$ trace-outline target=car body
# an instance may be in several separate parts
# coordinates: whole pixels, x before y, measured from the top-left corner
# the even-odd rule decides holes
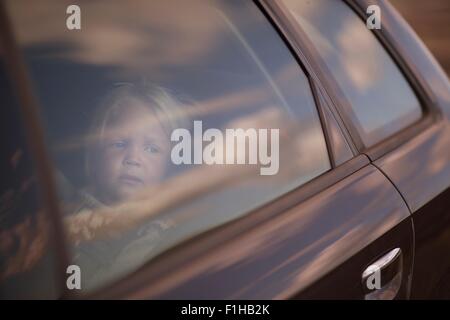
[[[419,120],[401,128],[394,127],[393,132],[368,147],[353,117],[348,111],[352,103],[330,70],[308,33],[290,12],[288,1],[255,1],[252,5],[260,11],[307,74],[322,125],[332,163],[330,170],[231,221],[209,228],[169,248],[132,273],[85,297],[105,299],[129,298],[134,299],[398,299],[450,298],[450,144],[450,83],[441,68],[407,24],[387,1],[345,1],[346,9],[363,21],[367,18],[366,8],[375,2],[382,11],[382,29],[371,31],[406,79],[420,102],[422,113]],[[13,76],[12,83],[18,90],[25,117],[24,125],[30,130],[31,145],[43,183],[44,197],[50,211],[57,237],[64,237],[61,220],[57,213],[56,186],[51,177],[51,170],[45,148],[44,136],[38,122],[33,100],[23,65],[16,46],[8,28],[2,28],[1,35],[6,46]],[[368,278],[373,272],[365,273],[368,267],[379,266],[381,287],[367,288]],[[65,249],[57,247],[61,267],[68,264]],[[72,297],[70,290],[66,297]]]

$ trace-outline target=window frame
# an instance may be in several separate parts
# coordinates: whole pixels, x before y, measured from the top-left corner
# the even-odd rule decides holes
[[[366,147],[363,142],[351,116],[346,110],[351,109],[351,105],[337,81],[332,75],[325,62],[319,55],[316,48],[303,29],[294,19],[286,5],[279,1],[258,0],[272,14],[278,24],[282,24],[289,34],[293,45],[308,63],[305,63],[310,74],[315,76],[324,89],[331,101],[335,112],[343,120],[341,130],[348,132],[348,143],[353,145],[360,154],[365,154],[373,161],[392,151],[429,127],[441,118],[440,110],[436,106],[430,90],[425,85],[418,72],[414,70],[412,61],[408,60],[407,55],[402,54],[393,40],[393,36],[388,26],[390,17],[383,15],[383,28],[379,30],[371,30],[377,40],[395,64],[418,99],[422,110],[422,116],[419,120],[396,132],[372,146]],[[363,3],[356,0],[344,0],[345,4],[361,19],[363,24],[366,17]]]
[[[365,152],[373,162],[382,156],[398,147],[419,134],[438,121],[442,118],[442,114],[436,103],[433,95],[420,74],[414,67],[414,63],[407,54],[401,52],[401,48],[395,44],[395,38],[389,26],[391,24],[389,18],[384,15],[383,18],[385,22],[383,27],[379,30],[371,30],[373,34],[396,65],[399,70],[416,96],[421,106],[423,113],[421,119],[405,128],[398,131],[392,135],[373,146],[366,149]],[[364,22],[366,18],[365,8],[370,4],[365,0],[361,1],[353,0],[344,0],[345,4]],[[379,3],[380,7],[384,4]]]

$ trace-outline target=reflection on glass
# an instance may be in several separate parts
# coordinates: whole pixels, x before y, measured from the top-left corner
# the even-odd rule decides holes
[[[58,289],[56,269],[56,255],[52,240],[52,228],[44,207],[39,198],[39,186],[33,166],[32,159],[26,140],[20,117],[19,106],[13,95],[13,90],[7,78],[4,61],[0,58],[0,97],[2,104],[0,111],[0,128],[2,128],[2,134],[0,138],[2,150],[0,162],[0,299],[55,299],[59,297],[60,293]]]
[[[38,12],[45,23],[31,27],[27,20],[22,1],[8,1],[8,7],[39,94],[58,181],[67,233],[73,255],[73,262],[81,267],[83,290],[90,290],[107,284],[135,270],[165,250],[199,233],[238,218],[248,212],[313,179],[330,168],[325,141],[308,79],[270,24],[252,2],[212,1],[133,1],[133,5],[125,5],[120,1],[90,1],[82,4],[81,13],[86,15],[81,32],[60,31],[55,18],[64,3],[60,1],[48,1],[38,6],[49,8]],[[176,165],[170,158],[175,143],[170,139],[174,129],[185,128],[193,136],[192,149],[198,144],[202,150],[207,144],[204,137],[196,138],[193,126],[194,121],[202,121],[203,131],[214,128],[223,133],[227,129],[279,129],[279,172],[271,176],[260,175],[260,164],[204,164]],[[225,154],[227,145],[217,142],[216,152]],[[258,150],[249,148],[245,158],[253,158]]]
[[[352,116],[365,145],[370,146],[400,130],[418,120],[422,114],[420,104],[411,88],[391,58],[375,37],[366,27],[365,23],[342,1],[326,0],[309,1],[303,0],[283,0],[297,21],[312,41],[321,57],[345,94],[351,105],[349,112]]]

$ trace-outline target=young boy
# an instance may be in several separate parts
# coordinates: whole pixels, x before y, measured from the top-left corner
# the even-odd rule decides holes
[[[167,176],[170,159],[170,135],[173,130],[183,125],[181,103],[164,89],[156,86],[130,84],[118,87],[107,95],[94,115],[90,132],[87,138],[86,169],[88,185],[80,194],[81,198],[66,219],[69,237],[73,246],[74,264],[80,265],[82,277],[82,287],[89,289],[105,283],[123,274],[144,263],[160,240],[163,232],[171,226],[170,221],[158,219],[148,219],[143,223],[136,223],[131,217],[130,210],[124,210],[123,204],[133,203],[134,199],[151,196],[151,192]]]

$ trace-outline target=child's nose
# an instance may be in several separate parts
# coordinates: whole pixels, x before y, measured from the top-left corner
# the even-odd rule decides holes
[[[124,165],[135,166],[141,166],[141,153],[137,147],[132,145],[127,148],[127,150],[123,162]]]

